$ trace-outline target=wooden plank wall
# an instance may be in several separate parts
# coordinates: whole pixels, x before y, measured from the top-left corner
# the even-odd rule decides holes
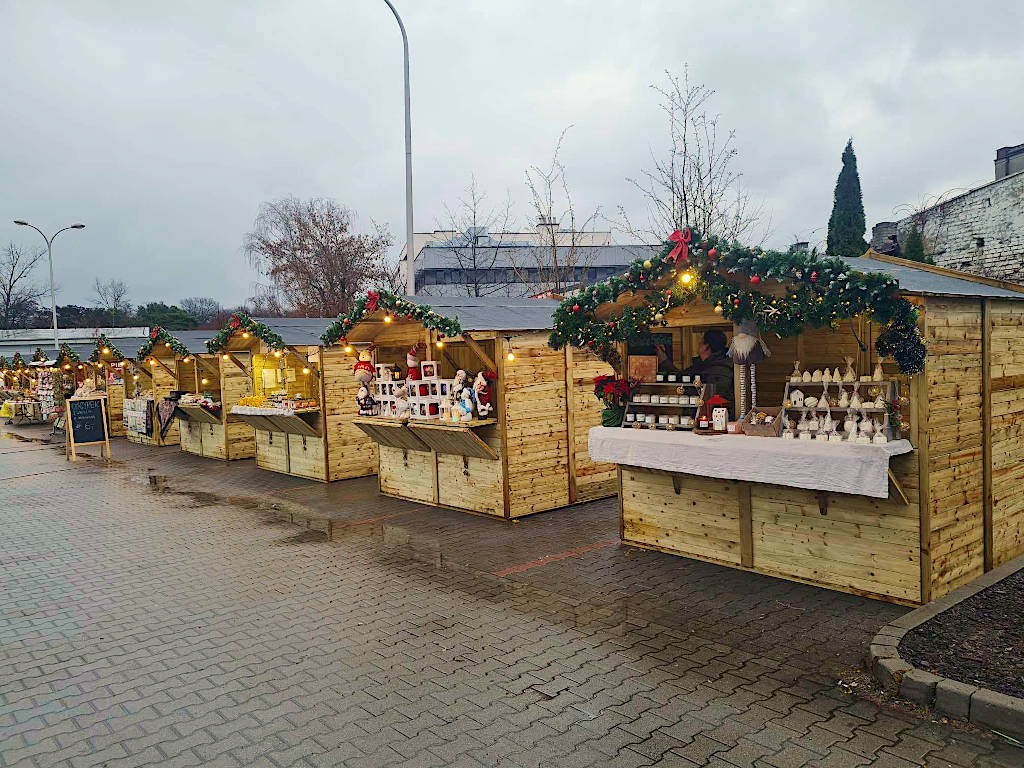
[[[992,531],[992,565],[997,566],[1024,552],[1024,479],[1024,302],[992,300],[990,307],[991,389]]]
[[[154,395],[154,407],[173,391],[177,389],[177,379],[162,367],[158,365],[152,366],[146,365],[152,382],[151,390]],[[178,423],[178,419],[173,419],[163,439],[159,439],[160,425],[154,410],[153,437],[142,435],[133,435],[136,441],[145,445],[178,445],[180,439]],[[173,360],[171,367],[173,371]]]
[[[323,414],[328,453],[328,466],[326,480],[333,481],[375,474],[377,470],[376,444],[363,432],[352,424],[352,419],[357,416],[358,410],[355,401],[358,385],[352,374],[352,368],[357,358],[347,354],[338,346],[321,351],[321,372],[324,388]]]
[[[601,413],[604,405],[594,394],[594,377],[615,373],[614,369],[594,354],[574,348],[571,352],[571,406],[573,413],[573,442],[576,488],[576,501],[583,502],[615,495],[617,491],[616,465],[591,461],[588,451],[588,437],[590,428],[601,425]]]
[[[568,438],[566,372],[564,351],[556,351],[547,346],[547,333],[514,334],[510,345],[516,360],[502,364],[504,375],[504,419],[506,431],[510,516],[515,517],[569,505]]]
[[[979,300],[928,298],[925,309],[925,339],[928,349],[926,368],[928,403],[926,433],[921,439],[927,439],[930,532],[928,538],[931,561],[931,599],[936,598],[974,579],[984,571],[983,487],[984,483],[982,435],[983,431],[982,395],[982,309]]]
[[[204,358],[208,364],[217,368],[220,372],[220,399],[225,413],[229,413],[232,406],[236,405],[241,397],[253,394],[253,385],[251,376],[241,370],[232,361],[224,361],[216,354]],[[230,460],[250,458],[256,455],[255,429],[244,422],[232,422],[225,425],[226,458]],[[235,352],[235,356],[244,365],[248,365],[250,356],[248,352]]]
[[[379,460],[378,484],[382,493],[389,495],[429,504],[433,503],[434,496],[435,458],[434,452],[407,450],[378,444]]]
[[[109,435],[114,436],[124,436],[126,432],[123,421],[123,407],[125,396],[125,383],[120,384],[106,385],[109,427]],[[96,375],[106,377],[108,372],[105,367]],[[129,374],[123,366],[121,373],[122,379]]]

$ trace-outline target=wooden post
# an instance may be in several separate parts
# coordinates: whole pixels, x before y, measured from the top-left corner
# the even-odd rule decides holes
[[[928,425],[929,410],[927,364],[926,360],[925,370],[914,377],[911,384],[918,442],[917,446],[919,482],[918,488],[919,502],[919,529],[921,600],[922,604],[930,602],[932,589],[931,580],[932,576],[930,542],[930,470],[929,430]],[[922,313],[922,325],[925,322]]]
[[[565,381],[567,404],[567,439],[568,495],[570,504],[576,503],[578,496],[575,453],[575,410],[574,406],[575,394],[574,364],[572,346],[567,344],[564,349],[565,371]]]
[[[172,370],[165,364],[161,360],[154,356],[150,356],[150,359],[154,361],[158,365],[162,368],[177,382],[177,375],[176,371]]]
[[[498,427],[501,443],[502,478],[503,492],[504,516],[508,520],[511,516],[511,508],[507,435],[506,400],[506,380],[507,356],[509,349],[509,343],[503,339],[495,338],[496,368],[497,379],[495,383],[495,395],[498,423]]]
[[[751,490],[750,484],[745,482],[739,482],[738,487],[741,563],[743,567],[752,568],[754,563],[753,552],[752,513]]]
[[[982,328],[982,401],[983,503],[984,547],[984,571],[990,571],[994,566],[993,498],[992,455],[992,413],[991,336],[992,328],[991,299],[984,299],[981,306]]]

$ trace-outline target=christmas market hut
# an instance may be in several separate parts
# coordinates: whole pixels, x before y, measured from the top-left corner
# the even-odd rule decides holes
[[[586,449],[587,429],[601,420],[600,401],[594,397],[594,379],[612,369],[587,351],[553,350],[546,345],[556,301],[524,298],[403,297],[375,290],[359,300],[349,314],[341,317],[322,335],[324,344],[347,355],[358,381],[366,387],[360,393],[360,416],[353,422],[378,445],[378,488],[385,495],[501,518],[514,518],[614,494],[614,467],[591,462]]]
[[[37,375],[39,370],[31,365],[31,349],[27,347],[13,348],[5,347],[0,355],[0,412],[0,417],[9,419],[9,423],[18,425],[43,421],[42,409],[38,397]]]
[[[207,343],[212,335],[212,331],[175,331],[171,334],[189,351],[194,364],[184,364],[177,366],[177,390],[178,394],[176,414],[182,450],[203,457],[224,460],[252,458],[256,453],[254,428],[229,412],[230,407],[244,397],[253,395],[252,381],[249,370],[230,359],[208,351]]]
[[[132,372],[130,378],[126,377],[127,395],[124,404],[124,417],[129,441],[152,446],[179,445],[180,433],[176,416],[177,401],[184,392],[179,386],[179,381],[189,382],[195,379],[196,360],[193,352],[170,331],[160,327],[153,327],[132,360],[128,361]]]
[[[236,403],[222,390],[222,402],[230,417],[254,428],[256,464],[263,469],[325,482],[347,479],[372,474],[377,466],[373,443],[351,423],[356,413],[356,386],[350,358],[340,349],[326,349],[319,338],[334,318],[251,318],[239,312],[207,344],[208,351],[221,357],[221,370],[243,370],[251,380],[252,394],[239,396]]]
[[[124,424],[124,403],[126,399],[128,387],[125,381],[130,364],[126,362],[126,350],[130,356],[139,345],[145,341],[145,337],[111,337],[101,332],[96,338],[87,358],[87,363],[93,368],[93,377],[97,391],[105,393],[107,400],[105,409],[108,419],[108,435],[113,436],[123,436],[127,433]]]
[[[595,427],[588,438],[592,458],[617,464],[622,538],[628,544],[905,604],[920,604],[939,597],[1024,551],[1024,441],[1024,287],[868,252],[863,258],[837,259],[799,252],[779,253],[719,242],[688,231],[675,233],[659,256],[634,263],[625,275],[586,288],[557,309],[551,346],[588,348],[634,379],[619,427]],[[732,380],[718,374],[722,334],[728,341]],[[711,407],[712,387],[723,406]]]

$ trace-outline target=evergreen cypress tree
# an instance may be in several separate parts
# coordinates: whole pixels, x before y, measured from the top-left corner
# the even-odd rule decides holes
[[[915,221],[904,243],[902,255],[904,259],[920,262],[924,262],[928,261],[925,256],[923,240]]]
[[[867,244],[864,238],[866,225],[859,177],[851,138],[847,144],[842,156],[842,167],[835,186],[833,210],[828,224],[827,245],[826,250],[828,255],[835,256],[860,257],[867,251]]]

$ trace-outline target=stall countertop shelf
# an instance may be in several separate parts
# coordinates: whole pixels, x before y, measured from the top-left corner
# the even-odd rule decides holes
[[[619,465],[656,469],[704,477],[754,482],[888,499],[889,463],[890,457],[911,452],[914,448],[907,439],[868,445],[795,440],[739,435],[697,435],[687,431],[676,431],[599,427],[593,427],[589,433],[589,453],[593,460],[611,462]]]
[[[437,419],[403,419],[375,416],[354,417],[353,422],[374,425],[426,427],[437,429],[462,430],[492,425],[497,423],[497,419],[473,419],[472,421],[455,423],[441,421]]]

